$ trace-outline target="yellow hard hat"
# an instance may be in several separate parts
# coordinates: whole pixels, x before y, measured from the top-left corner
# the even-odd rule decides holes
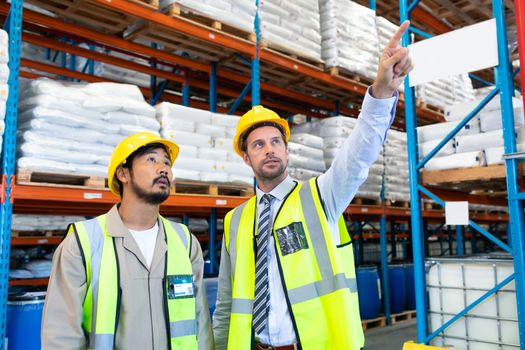
[[[120,197],[119,189],[119,185],[115,176],[115,173],[118,167],[125,162],[128,157],[134,152],[143,146],[154,143],[159,143],[165,146],[170,158],[172,165],[177,157],[179,150],[179,146],[175,143],[166,139],[164,139],[152,133],[144,132],[141,132],[128,136],[117,145],[114,150],[108,166],[108,184],[111,192]]]
[[[285,119],[280,118],[278,114],[271,110],[259,105],[253,107],[241,117],[238,123],[237,122],[236,134],[234,138],[234,149],[238,155],[242,156],[242,139],[244,133],[255,125],[263,123],[275,123],[281,127],[285,137],[285,141],[288,142],[290,138],[290,129],[288,123]]]

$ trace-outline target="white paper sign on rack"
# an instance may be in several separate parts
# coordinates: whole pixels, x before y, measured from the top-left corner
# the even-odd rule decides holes
[[[446,201],[445,204],[445,213],[446,225],[469,225],[469,207],[467,201]]]
[[[450,76],[474,71],[498,65],[498,54],[496,24],[495,18],[447,33],[409,45],[410,56],[415,68],[410,72],[409,77],[411,87]]]

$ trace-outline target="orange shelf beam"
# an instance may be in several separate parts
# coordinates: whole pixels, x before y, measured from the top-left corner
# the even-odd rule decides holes
[[[49,237],[39,236],[35,236],[33,237],[12,237],[11,240],[11,245],[57,245],[61,243],[64,237]]]
[[[33,278],[31,279],[19,279],[9,280],[9,285],[12,286],[44,286],[48,285],[49,279],[50,278]]]

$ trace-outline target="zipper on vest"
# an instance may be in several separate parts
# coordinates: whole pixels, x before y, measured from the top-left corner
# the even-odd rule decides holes
[[[150,314],[150,320],[151,328],[152,340],[151,338],[152,344],[152,349],[155,349],[154,342],[154,334],[153,317],[152,312],[151,293],[151,285],[150,287],[151,281],[151,273],[148,268],[148,295]]]

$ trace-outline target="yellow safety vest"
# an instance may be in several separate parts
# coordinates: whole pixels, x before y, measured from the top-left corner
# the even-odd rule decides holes
[[[72,224],[69,229],[68,233],[74,233],[79,243],[86,270],[87,290],[83,306],[83,319],[82,326],[88,337],[88,349],[105,350],[115,349],[115,335],[118,324],[121,292],[119,282],[119,268],[113,238],[108,234],[106,224],[106,214],[93,219]],[[164,299],[167,306],[169,336],[170,340],[168,344],[170,349],[197,349],[197,327],[195,301],[195,296],[176,297],[173,282],[170,278],[178,278],[193,283],[192,265],[189,258],[191,246],[191,237],[186,226],[160,218],[163,225],[168,247],[165,260],[167,275],[165,279]]]
[[[286,300],[291,316],[297,338],[303,350],[357,350],[364,346],[364,337],[360,320],[353,254],[351,240],[342,216],[339,221],[341,244],[336,247],[320,198],[315,178],[304,184],[298,184],[285,199],[274,221],[273,232],[281,280],[285,290]],[[252,321],[255,279],[255,257],[254,253],[256,226],[256,197],[252,197],[249,201],[229,212],[225,218],[224,231],[226,248],[230,255],[232,270],[232,305],[228,341],[228,350],[250,349],[253,343]],[[286,245],[281,232],[288,232],[284,227],[303,228],[303,249],[282,255]]]

